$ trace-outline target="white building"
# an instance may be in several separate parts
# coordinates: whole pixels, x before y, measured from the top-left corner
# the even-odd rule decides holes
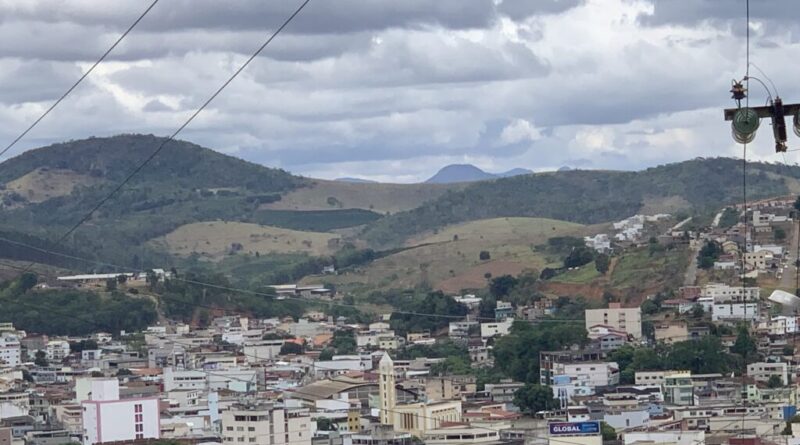
[[[100,443],[160,438],[160,409],[158,397],[123,399],[119,399],[119,384],[117,379],[91,379],[90,384],[89,399],[81,402],[83,410],[83,444],[88,445]]]
[[[275,339],[273,340],[262,340],[245,342],[243,348],[243,352],[245,356],[245,360],[250,363],[255,363],[264,360],[272,359],[278,357],[281,349],[285,341],[284,339]]]
[[[553,370],[554,380],[560,380],[559,377],[565,376],[569,378],[569,384],[575,387],[583,387],[593,389],[598,387],[611,386],[619,384],[619,365],[615,362],[581,362],[579,363],[554,363]]]
[[[716,322],[721,321],[752,321],[758,319],[759,315],[759,305],[756,303],[715,303],[712,307],[712,321]]]
[[[205,390],[207,387],[207,376],[205,372],[196,370],[176,370],[172,368],[165,368],[163,371],[163,382],[165,391],[172,391],[177,389],[190,390]]]
[[[642,339],[642,328],[641,311],[640,307],[630,308],[625,308],[621,307],[620,303],[610,303],[608,309],[587,309],[585,312],[585,326],[588,331],[592,326],[601,325],[608,326],[614,329],[625,332],[638,340]]]
[[[701,297],[711,297],[717,303],[729,302],[731,301],[736,302],[745,300],[750,301],[757,301],[760,297],[760,288],[754,287],[730,286],[726,284],[713,283],[705,285],[701,290]]]
[[[18,338],[14,335],[8,334],[0,337],[0,367],[14,367],[19,365],[21,360],[21,346]]]
[[[5,392],[0,394],[0,420],[15,417],[26,416],[29,414],[30,406],[30,397],[28,393],[24,392]]]
[[[310,445],[316,426],[310,417],[308,410],[290,410],[280,405],[265,403],[257,405],[234,405],[228,410],[223,412],[221,418],[223,444],[247,444],[251,443],[277,445]]]
[[[604,234],[598,234],[594,236],[588,236],[584,237],[584,241],[587,247],[591,248],[601,253],[607,252],[611,250],[611,240],[607,234],[603,233]]]
[[[493,337],[497,337],[506,335],[509,333],[514,320],[511,317],[503,321],[495,322],[481,323],[480,328],[481,338],[486,339]]]
[[[68,341],[56,340],[52,340],[47,343],[46,350],[46,357],[48,361],[60,362],[69,355],[70,351],[70,347]]]

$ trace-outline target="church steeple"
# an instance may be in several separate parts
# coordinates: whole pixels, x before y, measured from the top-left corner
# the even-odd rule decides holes
[[[382,424],[393,425],[394,414],[393,411],[396,405],[396,394],[394,368],[393,361],[387,352],[385,353],[379,363],[379,389],[380,419]]]

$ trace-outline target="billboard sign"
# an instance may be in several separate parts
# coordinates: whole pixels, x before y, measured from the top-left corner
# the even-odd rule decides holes
[[[584,422],[557,422],[549,424],[549,432],[551,436],[564,435],[595,435],[600,434],[600,423],[596,421],[588,421]]]

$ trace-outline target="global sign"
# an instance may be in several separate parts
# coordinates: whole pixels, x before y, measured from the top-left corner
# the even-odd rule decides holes
[[[550,435],[591,435],[600,433],[600,424],[596,421],[589,421],[587,422],[557,422],[549,424],[549,429]]]

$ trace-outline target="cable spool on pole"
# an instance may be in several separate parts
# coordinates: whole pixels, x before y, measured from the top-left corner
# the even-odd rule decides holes
[[[752,142],[754,140],[756,132],[759,127],[760,119],[757,112],[750,108],[744,107],[746,108],[739,108],[735,113],[732,120],[732,132],[734,140],[739,143],[744,144]],[[795,132],[799,131],[796,119],[795,128]]]

